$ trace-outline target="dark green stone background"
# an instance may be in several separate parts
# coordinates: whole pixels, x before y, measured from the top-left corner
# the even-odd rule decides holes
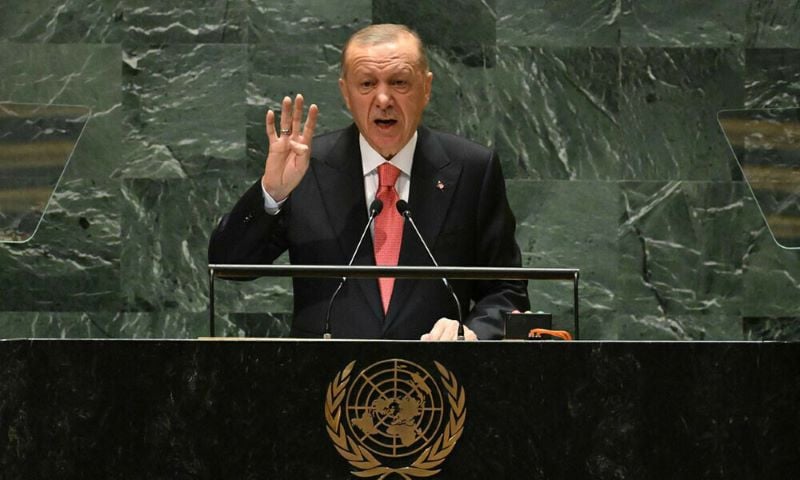
[[[525,266],[582,268],[582,334],[588,339],[725,339],[798,338],[795,321],[800,303],[800,253],[781,249],[772,240],[715,119],[720,109],[800,106],[800,0],[561,0],[469,0],[447,1],[379,0],[234,0],[226,1],[87,0],[3,2],[0,17],[0,101],[89,105],[95,110],[37,235],[27,245],[0,244],[0,337],[61,337],[190,338],[207,333],[206,245],[211,228],[261,170],[264,152],[263,114],[285,95],[301,91],[321,108],[320,131],[338,128],[350,121],[336,88],[340,47],[351,32],[372,22],[406,22],[418,30],[429,45],[435,92],[425,120],[432,127],[461,133],[501,152]],[[281,335],[292,306],[288,281],[244,284],[220,284],[218,293],[222,327],[227,335]],[[531,283],[533,308],[554,312],[557,323],[569,324],[571,288],[568,284]]]

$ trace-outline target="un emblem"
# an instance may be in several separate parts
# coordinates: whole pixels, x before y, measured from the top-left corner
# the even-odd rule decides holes
[[[391,359],[374,363],[353,376],[354,360],[337,374],[326,390],[325,413],[328,433],[338,453],[356,469],[353,474],[361,478],[376,477],[383,479],[394,473],[407,480],[415,477],[429,477],[440,472],[438,468],[451,452],[462,433],[466,416],[464,388],[460,388],[454,375],[438,362],[434,362],[439,374],[438,380],[417,364],[401,359]]]

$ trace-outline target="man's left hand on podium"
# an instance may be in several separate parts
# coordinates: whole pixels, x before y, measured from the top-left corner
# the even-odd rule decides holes
[[[438,320],[430,332],[421,336],[420,340],[425,341],[453,341],[457,340],[458,329],[459,321],[443,317]],[[477,335],[464,324],[464,334],[465,340],[472,341],[477,341]]]

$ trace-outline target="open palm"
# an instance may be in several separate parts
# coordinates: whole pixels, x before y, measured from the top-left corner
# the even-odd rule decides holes
[[[309,107],[307,118],[301,132],[304,100],[302,95],[298,94],[295,99],[294,104],[288,96],[283,98],[280,120],[280,132],[276,128],[274,111],[268,110],[266,117],[266,132],[269,143],[269,149],[266,161],[264,174],[262,178],[262,185],[268,194],[276,201],[281,201],[287,197],[304,176],[309,164],[311,153],[311,144],[318,114],[318,107],[313,104]]]

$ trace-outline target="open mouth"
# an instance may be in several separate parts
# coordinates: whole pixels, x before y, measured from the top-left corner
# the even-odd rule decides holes
[[[391,119],[376,119],[375,122],[376,125],[381,128],[389,128],[393,126],[397,123],[397,120]]]

